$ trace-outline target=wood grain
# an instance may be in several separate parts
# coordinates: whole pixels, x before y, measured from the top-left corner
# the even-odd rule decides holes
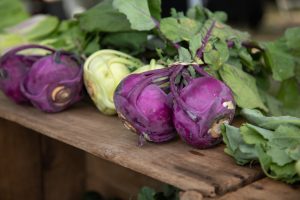
[[[224,146],[220,145],[215,148],[207,150],[197,150],[185,144],[181,141],[177,140],[163,144],[154,144],[148,143],[141,147],[137,147],[137,136],[124,128],[120,120],[115,117],[105,116],[98,112],[95,107],[85,103],[78,104],[67,111],[55,114],[45,114],[31,107],[26,107],[17,105],[9,101],[4,97],[0,95],[0,117],[13,121],[50,137],[66,143],[90,153],[96,156],[113,162],[158,180],[175,186],[183,190],[195,190],[200,192],[205,196],[215,196],[236,189],[261,177],[262,173],[258,167],[241,167],[236,165],[233,160],[223,152]]]
[[[40,144],[39,135],[30,130],[11,122],[1,119],[0,120],[0,200],[18,200],[22,199],[31,200],[41,200],[42,198],[41,178],[42,174],[41,172],[40,151]]]
[[[85,153],[82,151],[66,144],[54,140],[47,137],[42,137],[42,161],[43,183],[43,188],[44,200],[81,200],[85,189]]]
[[[236,190],[238,191],[231,192],[219,198],[216,199],[221,200],[242,200],[240,199],[247,200],[299,200],[300,198],[300,185],[298,185],[290,186],[284,183],[272,180],[268,178],[263,179],[255,182],[243,188]]]
[[[117,197],[123,199],[136,199],[139,191],[143,186],[147,186],[152,188],[158,191],[162,189],[164,184],[156,180],[149,177],[133,171],[123,167],[89,154],[87,154],[86,164],[87,172],[86,183],[86,187],[88,191],[97,191],[106,198],[113,198]]]

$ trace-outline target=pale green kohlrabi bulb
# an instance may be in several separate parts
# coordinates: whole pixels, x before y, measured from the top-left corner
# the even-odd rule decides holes
[[[114,104],[113,100],[113,96],[114,92],[120,81],[136,69],[144,65],[140,60],[121,52],[114,50],[100,50],[91,55],[86,61],[84,65],[84,83],[91,98],[99,110],[103,113],[108,115],[112,115],[116,113]]]

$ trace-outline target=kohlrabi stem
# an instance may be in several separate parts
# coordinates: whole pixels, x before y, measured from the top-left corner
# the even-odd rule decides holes
[[[199,59],[202,59],[203,53],[204,50],[208,42],[211,35],[212,31],[215,26],[216,21],[212,21],[212,23],[205,36],[202,40],[202,43],[200,48],[198,49],[196,54]]]
[[[200,74],[206,77],[210,77],[210,75],[202,68],[207,65],[200,66],[202,65],[192,65],[195,70]]]
[[[174,98],[178,105],[179,106],[192,118],[192,120],[196,121],[198,120],[198,116],[195,113],[193,108],[185,103],[180,97],[177,89],[175,83],[176,78],[181,72],[184,68],[186,66],[180,65],[176,66],[174,66],[175,68],[170,77],[170,88]],[[194,116],[191,116],[192,115]]]

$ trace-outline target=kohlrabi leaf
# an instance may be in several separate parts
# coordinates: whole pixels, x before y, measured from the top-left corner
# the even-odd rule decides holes
[[[102,39],[101,44],[106,47],[108,48],[112,48],[120,50],[127,52],[131,54],[135,54],[144,51],[145,48],[147,43],[147,33],[145,32],[131,31],[129,32],[121,32],[109,34]],[[132,38],[133,39],[128,39],[128,38]]]
[[[271,173],[270,173],[269,177],[274,178],[274,179],[284,181],[284,182],[292,184],[293,183],[300,180],[300,176],[297,173],[295,167],[295,162],[293,162],[288,164],[287,164],[283,166],[280,166],[274,163],[270,164],[270,169]]]
[[[273,77],[275,80],[282,81],[290,78],[294,76],[295,74],[294,70],[295,68],[295,62],[293,56],[287,52],[287,48],[283,40],[279,40],[275,42],[270,42],[264,43],[264,56],[266,64],[271,68]]]
[[[129,22],[125,15],[114,8],[112,4],[114,0],[105,0],[83,13],[78,15],[77,17],[80,23],[80,26],[83,30],[91,32],[95,31],[110,32],[128,31],[132,29]]]
[[[296,79],[295,78],[292,78],[282,81],[279,91],[278,95],[278,99],[282,102],[284,106],[289,107],[298,107],[296,106],[300,105],[300,94],[299,89],[300,89]]]
[[[248,109],[244,108],[241,112],[242,116],[246,118],[249,122],[266,129],[274,130],[278,128],[281,125],[287,124],[288,125],[292,125],[300,127],[300,118],[299,118],[288,116],[268,117],[263,115],[260,111],[256,110]]]
[[[250,124],[246,124],[242,126],[241,125],[240,130],[241,135],[242,133],[243,139],[247,144],[261,144],[265,145],[267,141],[271,139],[273,136],[273,132],[266,129],[261,128]]]
[[[203,38],[201,33],[197,33],[199,34],[194,35],[189,42],[189,49],[191,52],[193,59],[196,55],[197,51],[200,47],[202,43],[202,40]]]
[[[185,17],[183,17],[178,19],[171,17],[167,17],[169,18],[163,18],[160,23],[160,29],[164,36],[170,40],[174,42],[179,42],[184,40],[187,41],[191,40],[194,36],[199,30],[200,26],[198,22],[192,19]]]
[[[295,54],[295,51],[298,51],[297,55],[300,55],[300,27],[292,27],[294,28],[290,28],[286,30],[284,35],[286,42],[287,45],[290,50],[294,51]]]
[[[150,30],[154,28],[156,24],[154,22],[149,9],[148,1],[146,0],[125,0],[127,1],[121,0],[113,0],[113,4],[114,8],[118,9],[121,13],[125,14],[130,22],[131,26],[132,29],[141,31]]]
[[[248,163],[253,160],[256,160],[257,158],[254,146],[252,145],[246,144],[243,140],[242,136],[238,128],[229,125],[225,125],[222,129],[223,140],[226,145],[226,147],[224,150],[226,153],[235,158],[237,164],[242,165]]]
[[[291,162],[293,162],[293,159],[289,157],[289,155],[284,150],[279,148],[280,147],[275,146],[271,146],[270,150],[269,148],[266,153],[272,158],[272,162],[275,163],[280,166],[283,166]]]
[[[208,51],[205,51],[204,56],[204,60],[212,69],[217,70],[228,60],[229,56],[229,52],[226,41],[219,40],[215,42],[214,43],[213,45],[214,47],[215,48]]]
[[[157,20],[160,20],[161,18],[161,0],[148,0],[149,9],[152,17],[153,17]]]
[[[229,65],[225,64],[219,71],[222,78],[225,83],[230,87],[233,92],[236,101],[238,106],[242,108],[258,108],[262,109],[266,111],[268,110],[266,106],[264,104],[261,98],[257,88],[255,80],[252,76],[237,68]]]
[[[29,17],[29,13],[26,10],[25,6],[21,0],[1,0],[0,3],[0,11],[1,15],[0,26],[0,31],[1,33],[3,29],[9,26],[11,26],[21,22]]]
[[[42,38],[51,34],[58,27],[59,23],[59,22],[58,18],[54,16],[44,15],[36,15],[14,26],[6,28],[5,31],[9,33],[15,34],[19,34],[20,35],[28,40],[36,40]]]
[[[183,47],[180,47],[178,50],[179,57],[179,61],[184,62],[191,62],[192,60],[192,58],[190,52],[188,51],[189,50]]]

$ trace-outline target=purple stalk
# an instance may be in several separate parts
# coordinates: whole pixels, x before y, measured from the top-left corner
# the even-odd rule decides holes
[[[196,52],[198,58],[201,59],[202,59],[203,53],[204,50],[208,42],[211,35],[212,31],[215,26],[216,21],[213,21],[205,36],[202,41],[201,47],[197,50],[197,54]]]

